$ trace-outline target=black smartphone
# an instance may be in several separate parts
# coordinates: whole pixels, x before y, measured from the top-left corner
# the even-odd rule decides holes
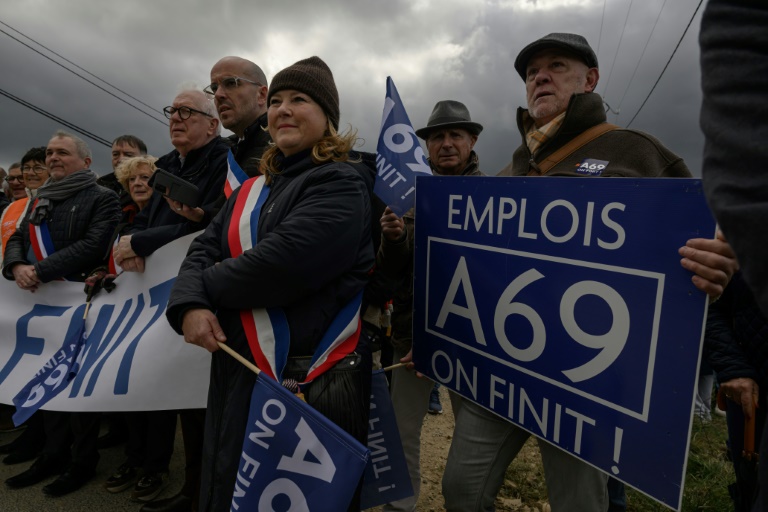
[[[198,205],[199,190],[197,186],[162,169],[157,168],[153,176],[153,189],[157,192],[163,195],[188,206],[195,209]]]

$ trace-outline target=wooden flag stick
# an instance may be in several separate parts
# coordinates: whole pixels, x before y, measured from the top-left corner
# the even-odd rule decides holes
[[[383,371],[389,371],[403,367],[404,367],[409,363],[399,363],[383,368]]]
[[[222,349],[226,351],[227,353],[247,367],[252,371],[258,375],[261,371],[261,370],[238,353],[224,343],[218,341],[218,346]]]

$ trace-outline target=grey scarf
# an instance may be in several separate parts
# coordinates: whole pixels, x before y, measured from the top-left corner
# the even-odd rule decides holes
[[[37,190],[37,203],[34,208],[29,217],[29,222],[35,225],[39,225],[47,216],[52,207],[51,203],[61,201],[84,189],[96,184],[97,176],[94,172],[88,169],[83,169],[57,181],[50,179]]]

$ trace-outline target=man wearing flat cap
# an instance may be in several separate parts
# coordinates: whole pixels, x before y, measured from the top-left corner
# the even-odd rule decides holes
[[[513,64],[526,85],[527,109],[518,109],[517,122],[524,143],[514,152],[512,161],[498,176],[667,177],[691,177],[683,161],[650,135],[638,131],[623,129],[607,123],[602,98],[594,92],[599,78],[597,57],[585,38],[577,34],[553,33],[525,46]],[[479,511],[494,510],[494,500],[503,482],[506,469],[531,434],[466,400],[458,417],[443,479],[443,490],[447,511]],[[559,448],[539,440],[551,508],[555,511],[583,512],[604,512],[608,510],[607,475]],[[679,251],[682,266],[695,274],[692,278],[693,284],[714,298],[720,295],[738,266],[732,251],[725,240],[691,239]]]
[[[387,208],[381,218],[382,241],[377,258],[377,269],[398,282],[394,297],[394,310],[392,316],[392,340],[395,361],[404,358],[409,361],[412,339],[413,262],[414,209],[409,210],[401,219]],[[467,107],[458,101],[444,100],[435,105],[426,127],[416,130],[416,134],[426,141],[431,169],[434,175],[478,176],[482,174],[479,169],[478,158],[473,149],[483,125],[472,121]],[[428,408],[433,382],[427,379],[417,378],[414,371],[400,370],[392,372],[391,393],[394,410],[415,496],[385,505],[384,511],[414,511],[418,500],[420,484],[420,437],[423,420]],[[454,414],[459,406],[459,396],[451,393]]]

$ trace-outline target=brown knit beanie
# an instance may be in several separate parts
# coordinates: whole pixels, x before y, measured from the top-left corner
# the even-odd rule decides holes
[[[338,130],[340,112],[338,92],[330,69],[323,60],[316,56],[299,61],[277,73],[273,78],[269,87],[267,105],[275,92],[282,90],[297,90],[309,95],[312,99],[318,103],[334,127]]]

